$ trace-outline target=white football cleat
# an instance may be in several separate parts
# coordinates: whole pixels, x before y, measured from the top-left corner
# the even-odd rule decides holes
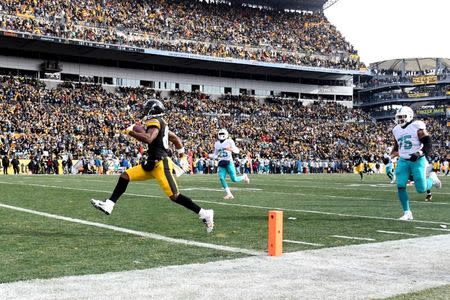
[[[413,220],[413,216],[411,211],[405,211],[403,216],[398,219],[399,220],[405,220],[403,221]]]
[[[434,172],[430,172],[429,177],[430,178],[431,178],[433,182],[433,186],[437,188],[441,188],[442,187],[442,183],[441,182],[437,176],[438,175]]]
[[[234,199],[234,196],[232,194],[228,194],[222,198],[225,200],[230,200]]]
[[[211,210],[203,210],[203,212],[200,217],[205,225],[206,227],[207,233],[211,233],[213,230],[214,226],[214,222],[213,220],[214,216],[214,212],[211,208]]]
[[[392,179],[390,183],[393,184],[396,182],[396,178],[395,174],[394,174]]]
[[[114,207],[115,203],[109,199],[107,199],[104,201],[93,199],[91,199],[90,202],[95,208],[99,210],[108,215],[110,215]]]
[[[247,174],[245,172],[243,175],[243,181],[247,183],[248,185],[250,182],[250,180]]]

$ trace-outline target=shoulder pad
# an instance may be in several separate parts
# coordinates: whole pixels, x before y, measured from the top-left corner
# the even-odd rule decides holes
[[[422,121],[416,120],[418,121],[414,121],[410,124],[416,127],[418,131],[419,130],[422,129],[426,129],[426,126],[424,122]]]

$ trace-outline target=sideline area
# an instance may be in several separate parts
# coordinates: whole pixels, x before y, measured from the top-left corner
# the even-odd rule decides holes
[[[450,257],[447,252],[450,247],[450,235],[436,236],[340,247],[290,253],[278,258],[261,256],[207,263],[165,267],[143,270],[108,273],[96,275],[74,276],[43,280],[37,280],[0,284],[0,299],[7,299],[180,299],[261,299],[265,298],[280,299],[356,299],[381,298],[431,288],[450,283]]]

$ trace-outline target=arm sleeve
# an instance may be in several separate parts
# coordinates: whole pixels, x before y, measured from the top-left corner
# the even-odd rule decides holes
[[[423,145],[422,150],[425,155],[428,156],[431,154],[432,144],[431,137],[427,135],[421,138],[420,141]]]
[[[425,130],[426,128],[426,126],[424,122],[422,121],[415,121],[414,124],[415,128],[416,126],[417,131],[420,130]]]

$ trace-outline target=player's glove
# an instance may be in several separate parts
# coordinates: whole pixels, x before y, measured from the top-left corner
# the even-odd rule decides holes
[[[121,133],[123,134],[127,134],[128,135],[132,130],[133,132],[133,129],[135,125],[136,124],[133,124],[131,125],[125,129],[124,130],[123,129]]]
[[[189,163],[186,155],[183,155],[180,159],[180,165],[184,172],[187,173],[190,171],[190,165]]]
[[[423,152],[421,151],[420,151],[410,154],[410,161],[413,162],[417,161],[419,158],[423,156]]]

